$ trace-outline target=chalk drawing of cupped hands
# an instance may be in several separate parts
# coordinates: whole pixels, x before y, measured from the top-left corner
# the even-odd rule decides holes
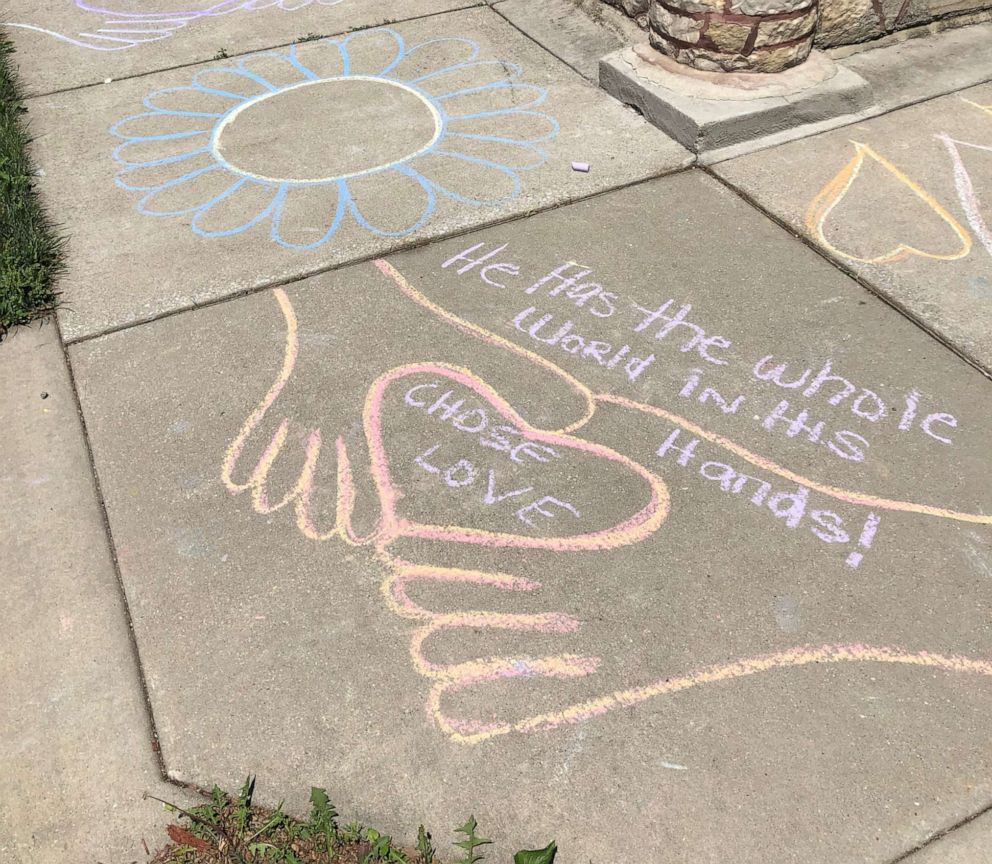
[[[240,12],[249,12],[275,8],[287,11],[294,11],[310,6],[335,6],[345,0],[185,0],[73,0],[67,0],[68,10],[60,14],[58,26],[50,20],[44,9],[40,9],[31,17],[18,10],[17,20],[3,22],[3,26],[42,33],[75,47],[104,52],[122,51],[169,38],[188,25],[199,20]],[[65,23],[67,13],[72,24]]]
[[[733,614],[738,573],[722,597],[688,583],[685,523],[676,533],[668,487],[659,475],[594,439],[595,394],[548,361],[436,306],[384,260],[368,266],[367,286],[348,283],[357,276],[325,278],[316,292],[272,293],[285,337],[281,359],[266,363],[270,384],[230,441],[220,475],[230,494],[270,520],[281,514],[285,529],[301,535],[302,555],[315,544],[333,544],[368,557],[381,571],[381,602],[409,627],[398,628],[415,671],[423,678],[427,711],[437,728],[455,742],[472,745],[509,735],[547,731],[663,699],[677,692],[782,669],[838,663],[894,664],[984,677],[992,687],[992,661],[851,642],[804,645],[769,641],[743,617],[728,661],[718,613]],[[360,345],[368,362],[358,365],[338,362]],[[406,307],[389,293],[390,283],[414,303]],[[323,313],[328,301],[337,311],[331,324]],[[335,590],[346,590],[347,578],[337,572]],[[361,289],[363,304],[345,302]]]

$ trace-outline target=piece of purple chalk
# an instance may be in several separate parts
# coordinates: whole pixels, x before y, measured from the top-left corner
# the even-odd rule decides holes
[[[590,171],[591,167],[589,163],[573,161],[571,164],[572,169],[577,172],[587,173]]]

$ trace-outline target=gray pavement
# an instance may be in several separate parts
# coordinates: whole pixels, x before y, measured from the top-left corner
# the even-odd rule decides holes
[[[713,180],[693,173],[656,181],[388,259],[420,295],[406,294],[371,263],[92,340],[71,349],[167,765],[178,780],[235,782],[249,757],[279,795],[303,796],[303,773],[334,789],[341,805],[398,833],[418,819],[453,825],[467,806],[509,844],[556,834],[566,860],[718,861],[731,852],[746,861],[886,861],[992,801],[985,717],[992,703],[992,633],[984,585],[989,565],[986,469],[990,404],[986,379]],[[354,484],[354,534],[371,542],[332,536],[344,451]],[[958,671],[913,663],[930,653],[979,661]],[[575,436],[525,434],[513,411],[543,431],[579,426]],[[666,319],[636,329],[666,302],[676,330],[658,339]],[[802,391],[762,380],[783,362]],[[736,681],[740,663],[770,664],[767,674]],[[497,579],[526,579],[535,592],[500,592]],[[500,438],[532,442],[532,452],[500,451]],[[486,670],[505,664],[507,683],[486,683]],[[875,649],[898,654],[908,665],[878,662]],[[227,731],[247,715],[257,722],[236,737]],[[688,693],[670,694],[666,683],[683,675]],[[587,422],[587,389],[602,396]],[[584,290],[557,291],[569,273]],[[827,664],[834,651],[861,662]]]
[[[598,83],[600,59],[634,40],[646,40],[646,34],[615,10],[605,7],[600,9],[590,0],[578,4],[573,0],[503,0],[493,9],[544,48],[590,80]],[[587,13],[587,9],[595,9],[598,13],[595,20]]]
[[[907,864],[989,864],[992,860],[992,816],[986,814],[929,844],[907,860]]]
[[[492,10],[483,7],[237,60],[225,60],[32,101],[32,119],[43,194],[70,227],[74,270],[65,287],[68,304],[60,315],[65,335],[72,340],[179,309],[545,207],[683,167],[691,161],[686,151],[546,52]],[[330,152],[324,143],[327,135],[347,135],[345,146]],[[300,87],[318,74],[332,78],[327,84]],[[321,123],[297,123],[307,111],[316,111]],[[592,166],[588,174],[572,170],[573,160]]]
[[[986,370],[992,369],[992,232],[986,222],[992,162],[992,85],[985,84],[828,133],[715,165],[716,172],[868,282],[873,288]]]
[[[145,791],[184,806],[190,797],[161,777],[124,608],[61,345],[54,325],[18,329],[0,349],[0,495],[5,517],[0,523],[0,542],[4,551],[4,627],[0,629],[0,677],[5,691],[0,710],[0,860],[13,864],[146,860],[142,840],[153,850],[162,844],[167,817],[161,805],[141,798]]]
[[[210,60],[221,52],[232,56],[288,44],[316,35],[324,36],[486,4],[489,0],[405,0],[401,5],[387,0],[7,0],[0,12],[0,21],[19,47],[18,64],[33,94],[43,94],[91,85]]]
[[[982,130],[947,107],[952,98],[716,166],[760,208],[702,169],[683,170],[689,154],[583,80],[592,56],[616,35],[552,1],[443,11],[467,4],[367,4],[357,24],[343,2],[228,9],[126,54],[146,75],[31,100],[44,195],[73,238],[61,323],[72,379],[53,328],[21,331],[0,347],[0,455],[7,547],[17,551],[2,677],[13,696],[1,717],[0,788],[0,856],[18,863],[143,861],[142,837],[161,843],[163,816],[139,792],[177,798],[181,784],[237,786],[251,770],[264,800],[303,811],[310,784],[326,786],[339,809],[408,841],[421,821],[440,837],[473,812],[499,843],[493,861],[556,837],[562,862],[986,863],[992,798],[992,636],[989,381],[973,364],[985,307],[959,305],[951,280],[983,278],[976,218],[954,210],[954,183],[925,157],[929,122],[972,144]],[[873,291],[851,278],[838,250],[904,242],[929,251],[938,234],[884,192],[864,202],[855,183],[823,222],[824,256],[760,211],[799,227],[804,206],[850,158],[845,134],[890,155],[859,167],[859,181],[918,176],[910,195],[972,238],[970,256],[938,262],[913,255],[858,271]],[[319,20],[323,33],[430,12],[444,13],[285,49],[282,31],[247,28],[246,20]],[[202,63],[205,33],[225,34],[237,52],[273,47],[275,54]],[[205,163],[195,151],[200,113],[211,115]],[[31,86],[52,87],[49,67],[23,64]],[[980,200],[981,150],[962,154]],[[196,65],[161,71],[170,45]],[[962,95],[982,105],[992,100],[981,87]]]

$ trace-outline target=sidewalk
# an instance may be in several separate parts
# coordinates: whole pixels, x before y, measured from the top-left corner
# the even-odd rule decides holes
[[[8,12],[27,83],[43,196],[72,239],[59,324],[19,331],[0,346],[0,474],[10,604],[1,654],[10,698],[0,710],[0,858],[17,862],[135,862],[164,841],[165,813],[140,793],[188,802],[185,786],[236,788],[251,771],[266,802],[303,811],[311,784],[326,787],[339,810],[404,839],[423,821],[439,836],[474,812],[497,853],[558,839],[561,862],[992,862],[992,797],[992,520],[989,493],[992,254],[992,83],[971,67],[966,87],[866,121],[706,166],[588,80],[621,36],[564,2],[282,3],[223,15],[168,11],[147,40],[91,13],[13,1]]]
[[[0,805],[0,860],[16,864],[54,861],[119,862],[145,859],[142,838],[153,849],[162,842],[166,820],[160,804],[141,800],[143,791],[182,804],[190,802],[187,793],[162,779],[130,634],[75,401],[55,326],[21,328],[4,342],[0,366],[0,441],[0,479],[7,516],[0,525],[0,539],[5,550],[5,625],[0,636],[0,672],[6,693],[0,709],[0,782],[4,791]]]

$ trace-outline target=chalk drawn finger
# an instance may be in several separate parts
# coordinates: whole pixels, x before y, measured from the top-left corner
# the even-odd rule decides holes
[[[768,672],[829,664],[864,663],[905,666],[957,675],[978,676],[992,687],[992,665],[989,660],[856,644],[805,646],[709,666],[684,674],[673,674],[644,685],[614,691],[560,708],[540,712],[512,721],[466,716],[451,708],[451,702],[464,694],[502,681],[501,672],[513,675],[513,667],[491,667],[475,675],[456,675],[438,680],[433,686],[429,702],[431,713],[439,727],[455,742],[474,745],[506,735],[544,732],[587,721],[621,709],[627,709],[699,687],[729,682]],[[537,665],[522,675],[562,678],[595,674],[595,668],[584,668],[575,660],[573,665]]]

